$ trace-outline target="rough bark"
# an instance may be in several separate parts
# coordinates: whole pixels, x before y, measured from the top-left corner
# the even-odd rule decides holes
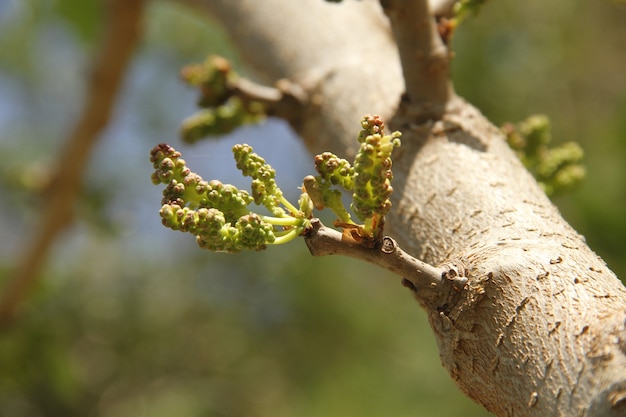
[[[354,130],[362,114],[377,113],[403,132],[403,146],[394,159],[394,208],[387,221],[387,231],[408,253],[432,265],[453,265],[469,279],[463,290],[451,287],[443,302],[424,304],[440,350],[442,363],[463,392],[499,416],[626,416],[626,288],[566,222],[506,145],[500,132],[471,105],[453,97],[441,117],[423,122],[415,108],[400,99],[405,89],[398,50],[383,11],[377,2],[345,2],[339,6],[318,0],[296,1],[266,0],[184,0],[188,4],[210,14],[222,23],[249,62],[269,79],[286,78],[302,86],[308,97],[301,122],[292,124],[313,154],[326,150],[348,156],[354,153]]]

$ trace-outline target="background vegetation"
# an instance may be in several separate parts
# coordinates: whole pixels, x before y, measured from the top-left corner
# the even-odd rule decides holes
[[[284,124],[276,120],[189,148],[176,139],[181,119],[194,111],[195,94],[176,79],[180,66],[217,52],[242,65],[216,22],[207,21],[170,2],[153,1],[145,16],[145,36],[128,71],[112,124],[108,126],[85,175],[83,195],[77,205],[80,220],[57,241],[37,288],[16,322],[0,331],[0,416],[408,416],[418,415],[485,416],[489,414],[462,396],[441,367],[425,316],[394,276],[348,259],[312,259],[302,243],[234,256],[200,251],[190,237],[161,228],[158,216],[160,189],[151,185],[148,152],[155,143],[167,141],[182,151],[191,167],[206,177],[245,186],[229,159],[232,144],[245,141],[277,167],[281,189],[295,193],[302,177],[313,170],[311,158]],[[559,0],[553,2],[504,0],[488,4],[477,19],[468,20],[454,39],[457,53],[453,71],[457,90],[498,125],[541,112],[551,116],[555,142],[577,141],[585,148],[588,179],[576,191],[555,200],[565,216],[619,275],[626,278],[626,217],[622,215],[626,197],[626,55],[622,53],[626,30],[626,8],[618,3]],[[11,0],[0,3],[0,140],[3,162],[0,166],[0,284],[8,280],[14,261],[28,243],[36,217],[47,202],[36,193],[81,108],[85,79],[102,23],[99,3],[76,0]]]

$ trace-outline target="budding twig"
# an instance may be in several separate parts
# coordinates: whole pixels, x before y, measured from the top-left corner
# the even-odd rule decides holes
[[[200,94],[198,105],[204,108],[186,119],[183,123],[181,131],[183,140],[191,143],[209,136],[228,133],[242,125],[257,122],[267,116],[275,116],[285,119],[296,129],[301,122],[303,105],[306,101],[304,90],[297,85],[286,80],[280,80],[272,87],[259,84],[238,75],[231,66],[230,62],[220,56],[209,56],[205,61],[199,64],[192,64],[185,67],[181,70],[181,77],[188,83],[199,88]]]
[[[303,104],[307,100],[305,91],[297,84],[285,79],[277,81],[273,87],[261,85],[245,78],[240,78],[231,86],[234,95],[248,101],[255,101],[263,104],[267,115],[276,116],[292,122],[300,119]]]
[[[400,132],[384,135],[384,122],[377,115],[367,115],[362,120],[358,139],[360,146],[353,164],[328,152],[315,156],[315,165],[319,176],[305,176],[297,206],[286,200],[275,180],[275,170],[248,145],[234,145],[233,152],[237,167],[243,175],[251,178],[251,193],[215,180],[205,181],[188,167],[178,151],[166,144],[157,145],[151,152],[150,159],[155,170],[152,175],[153,184],[165,184],[160,215],[166,227],[195,235],[198,246],[213,251],[236,253],[242,250],[264,250],[269,245],[282,244],[302,235],[313,256],[336,254],[352,257],[377,265],[403,277],[403,285],[411,289],[419,300],[429,309],[437,309],[444,305],[454,291],[460,291],[468,280],[454,268],[434,267],[411,256],[402,250],[392,238],[384,235],[384,217],[391,208],[392,150],[400,144]],[[333,226],[343,228],[343,232],[325,227],[318,218],[313,218],[313,209],[330,208],[338,217]],[[352,211],[364,224],[356,224],[343,204],[341,189],[353,192]],[[252,203],[265,206],[272,216],[255,213],[250,207]]]

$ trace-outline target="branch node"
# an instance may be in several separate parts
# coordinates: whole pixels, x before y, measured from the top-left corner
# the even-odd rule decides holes
[[[397,246],[397,244],[394,239],[388,236],[384,236],[382,244],[380,249],[381,251],[382,252],[386,254],[390,254],[394,252]]]
[[[450,282],[456,291],[462,291],[468,283],[468,279],[466,276],[466,271],[463,265],[445,265],[443,275],[442,273],[442,278]]]

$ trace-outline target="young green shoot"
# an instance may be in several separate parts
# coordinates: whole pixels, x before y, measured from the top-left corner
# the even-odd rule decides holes
[[[166,144],[157,145],[152,151],[150,159],[155,170],[152,175],[153,184],[165,184],[160,214],[165,227],[194,234],[199,246],[213,251],[238,252],[244,249],[261,250],[269,245],[285,243],[303,234],[310,227],[314,209],[330,208],[338,217],[335,225],[344,229],[344,234],[353,240],[370,247],[382,239],[384,217],[391,207],[390,196],[392,192],[391,152],[400,144],[398,131],[384,136],[384,124],[378,116],[369,115],[363,118],[358,139],[360,146],[353,163],[327,152],[315,156],[315,166],[319,175],[305,177],[297,206],[288,201],[276,183],[274,169],[247,144],[238,144],[232,148],[237,168],[247,177],[251,177],[251,191],[240,190],[234,186],[215,180],[207,182],[189,169],[178,151]],[[364,224],[356,224],[342,200],[342,190],[352,192],[351,212]],[[267,208],[269,215],[260,214],[250,210],[251,203]]]
[[[239,76],[233,69],[229,61],[219,56],[211,55],[203,62],[199,64],[191,64],[184,67],[180,74],[182,79],[190,85],[198,88],[200,93],[198,104],[202,109],[184,120],[181,127],[181,138],[188,143],[194,143],[208,136],[226,134],[245,124],[257,123],[264,118],[265,108],[261,103],[253,100],[243,100],[234,93],[234,87],[239,80]]]
[[[358,226],[357,231],[359,236],[376,241],[381,237],[383,229],[383,219],[391,207],[390,197],[392,192],[391,181],[393,177],[391,155],[394,148],[400,146],[400,132],[394,132],[390,135],[384,135],[384,124],[380,116],[368,115],[362,119],[361,124],[362,129],[357,137],[360,147],[352,165],[346,160],[328,152],[315,156],[315,166],[318,173],[315,183],[309,180],[310,186],[305,182],[305,188],[308,193],[310,189],[321,196],[313,200],[319,201],[315,208],[326,207],[331,209],[338,217],[338,224]],[[358,219],[365,222],[361,225],[357,225],[343,205],[339,188],[352,193],[352,202],[350,207]]]
[[[224,184],[216,180],[207,182],[188,168],[180,153],[167,144],[159,144],[152,150],[150,159],[155,170],[152,175],[153,184],[165,184],[160,215],[163,223],[166,227],[195,235],[198,246],[217,252],[238,252],[244,249],[255,250],[263,250],[268,245],[285,243],[299,236],[309,225],[310,213],[305,213],[295,207],[285,199],[274,181],[275,171],[247,145],[238,145],[233,148],[237,165],[242,172],[253,179],[252,195],[229,184]],[[249,207],[253,202],[264,205],[271,212],[270,216],[252,212]]]

